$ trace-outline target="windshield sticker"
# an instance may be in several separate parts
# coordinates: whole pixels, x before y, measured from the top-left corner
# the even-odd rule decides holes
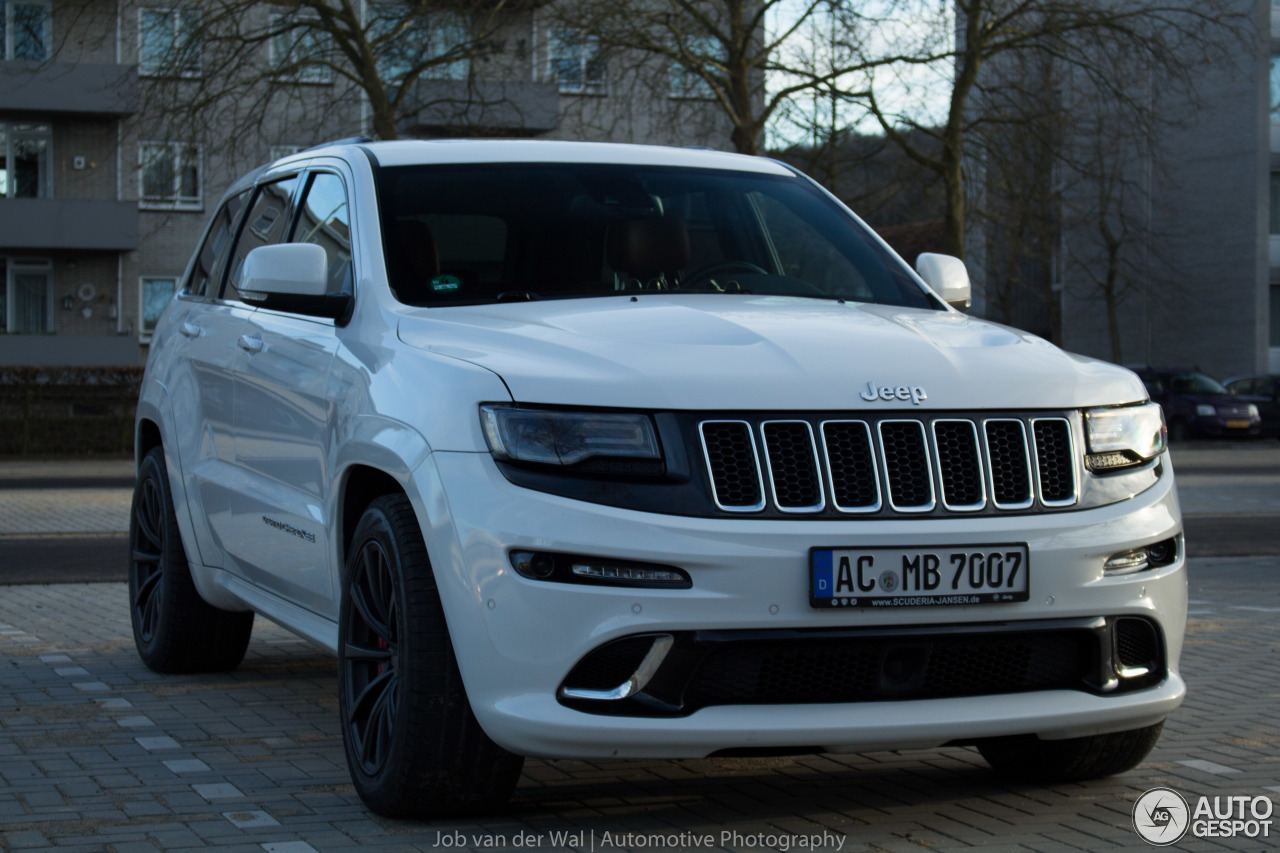
[[[431,289],[436,292],[453,292],[458,290],[461,285],[461,281],[457,276],[446,274],[442,274],[432,278],[430,282]]]

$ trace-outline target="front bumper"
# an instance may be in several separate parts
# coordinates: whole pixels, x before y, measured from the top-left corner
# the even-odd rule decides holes
[[[485,453],[435,453],[414,475],[420,517],[431,521],[425,532],[461,672],[474,712],[489,736],[514,753],[547,757],[697,757],[732,748],[815,748],[833,751],[936,745],[963,739],[1027,733],[1064,737],[1141,727],[1158,721],[1179,705],[1186,689],[1178,673],[1186,610],[1185,561],[1128,575],[1104,576],[1101,565],[1115,553],[1180,535],[1181,525],[1171,469],[1143,494],[1103,508],[1036,515],[966,518],[811,521],[688,518],[631,511],[552,496],[511,485]],[[566,676],[585,655],[610,640],[640,633],[672,632],[881,629],[1092,618],[1143,615],[1160,625],[1168,676],[1152,688],[1112,694],[1057,689],[995,695],[803,704],[716,705],[679,717],[604,716],[567,707],[556,695]],[[817,610],[808,603],[808,548],[845,542],[856,545],[1027,543],[1031,557],[1029,602],[885,610]],[[528,580],[513,572],[507,555],[512,549],[562,551],[677,566],[690,573],[693,588],[677,590],[602,587]]]

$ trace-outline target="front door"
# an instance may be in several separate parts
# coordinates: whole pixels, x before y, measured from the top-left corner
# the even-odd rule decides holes
[[[337,593],[329,566],[339,551],[340,521],[331,517],[326,497],[330,494],[337,402],[329,371],[338,346],[337,328],[333,320],[300,316],[278,311],[254,311],[238,343],[247,358],[238,383],[236,406],[236,455],[244,486],[234,511],[235,543],[231,552],[239,571],[255,583],[324,615],[335,615]],[[310,174],[289,241],[322,244],[328,255],[331,293],[353,286],[348,197],[341,176],[322,171]]]

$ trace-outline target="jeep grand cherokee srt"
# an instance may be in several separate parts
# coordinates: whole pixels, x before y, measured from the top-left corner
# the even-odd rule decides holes
[[[1064,352],[1030,334],[964,316],[970,283],[960,260],[923,254],[914,272],[837,200],[790,167],[767,159],[670,148],[529,141],[338,143],[282,159],[242,177],[227,192],[156,330],[138,409],[130,591],[137,650],[159,672],[231,669],[242,659],[257,612],[338,655],[341,730],[355,788],[371,809],[388,816],[456,813],[500,805],[516,783],[523,757],[670,757],[974,745],[998,771],[1051,781],[1123,772],[1143,760],[1186,690],[1178,672],[1187,597],[1180,517],[1161,413],[1133,372]]]

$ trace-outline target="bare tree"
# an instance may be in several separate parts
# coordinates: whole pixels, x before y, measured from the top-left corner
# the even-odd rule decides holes
[[[1149,301],[1154,290],[1165,293],[1178,286],[1161,251],[1170,236],[1154,219],[1152,212],[1157,187],[1169,187],[1173,179],[1167,174],[1165,141],[1170,131],[1188,121],[1161,104],[1142,69],[1133,69],[1124,57],[1117,57],[1114,64],[1129,82],[1130,98],[1100,97],[1088,85],[1068,95],[1072,125],[1060,162],[1062,229],[1060,264],[1065,286],[1086,303],[1101,304],[1112,362],[1123,363],[1125,358],[1124,307],[1127,300]]]
[[[731,147],[741,153],[756,154],[762,149],[764,131],[772,120],[805,93],[838,93],[840,80],[880,66],[930,61],[913,55],[869,52],[860,40],[875,27],[864,6],[848,0],[651,0],[565,0],[550,10],[556,26],[590,35],[610,54],[630,54],[658,63],[671,78],[671,89],[706,98],[727,118]],[[822,13],[839,20],[832,49],[817,58],[809,48],[807,28]]]
[[[1126,99],[1125,81],[1109,77],[1112,56],[1126,56],[1159,74],[1168,88],[1192,89],[1199,57],[1231,55],[1252,27],[1249,12],[1230,0],[963,0],[940,4],[935,0],[899,0],[894,4],[899,20],[916,21],[916,27],[897,30],[909,41],[881,46],[886,54],[912,55],[947,70],[949,99],[941,122],[923,119],[917,103],[902,104],[895,64],[885,67],[867,59],[868,68],[883,68],[879,76],[869,80],[864,95],[870,113],[890,140],[944,179],[947,194],[945,217],[948,251],[963,258],[965,250],[967,140],[985,124],[1018,120],[1021,103],[1039,110],[1036,98],[1027,98],[1028,86],[1040,85],[1040,78],[1027,79],[1000,67],[1013,58],[1033,57],[1089,79],[1098,92]],[[922,41],[915,31],[954,32],[954,44],[939,51]],[[910,128],[935,137],[941,146],[937,155],[922,151],[903,130]]]
[[[335,123],[350,132],[357,121],[384,140],[397,138],[422,119],[464,130],[484,125],[486,109],[519,110],[519,104],[499,85],[481,86],[472,70],[477,63],[512,61],[512,55],[528,50],[523,40],[512,46],[504,29],[531,5],[525,0],[381,0],[210,0],[195,6],[158,10],[140,9],[139,52],[146,116],[160,116],[175,138],[217,139],[224,152],[238,155],[276,119],[286,119],[289,126],[323,128],[317,136],[332,136]]]

